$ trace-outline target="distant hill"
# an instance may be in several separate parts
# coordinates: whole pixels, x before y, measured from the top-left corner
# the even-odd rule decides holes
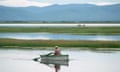
[[[103,6],[99,6],[88,4],[70,4],[66,5],[54,5],[46,7],[31,7],[33,6],[27,7],[10,7],[0,6],[0,21],[76,21],[74,22],[81,21],[120,21],[120,4],[110,5]]]

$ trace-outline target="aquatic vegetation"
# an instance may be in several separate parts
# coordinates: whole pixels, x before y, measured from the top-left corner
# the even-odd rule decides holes
[[[12,48],[17,47],[53,47],[57,45],[61,47],[67,47],[65,48],[74,47],[80,47],[95,48],[120,48],[120,41],[90,41],[76,40],[24,40],[10,39],[2,39],[1,37],[0,42],[0,47],[14,47]]]
[[[0,27],[0,31],[1,33],[10,32],[41,32],[56,33],[63,33],[78,34],[120,34],[120,27]]]

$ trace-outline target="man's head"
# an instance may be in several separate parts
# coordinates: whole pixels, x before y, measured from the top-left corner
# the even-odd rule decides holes
[[[55,46],[56,50],[58,47],[59,46]]]

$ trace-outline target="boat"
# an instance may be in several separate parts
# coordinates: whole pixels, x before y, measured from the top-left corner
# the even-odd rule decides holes
[[[40,57],[35,58],[32,60],[45,64],[49,65],[48,64],[60,65],[63,65],[68,66],[69,58],[69,56],[67,55],[40,55]]]
[[[50,61],[50,60],[55,61],[68,61],[69,60],[69,56],[67,55],[40,55],[41,59],[41,61],[45,60]]]
[[[51,64],[56,65],[61,65],[68,66],[69,63],[68,62],[70,61],[66,60],[62,61],[64,60],[60,61],[56,60],[58,61],[47,60],[41,60],[40,63],[47,64],[47,65]]]

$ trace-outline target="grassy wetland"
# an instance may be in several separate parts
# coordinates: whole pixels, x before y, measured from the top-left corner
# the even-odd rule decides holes
[[[29,32],[27,33],[33,32],[31,33],[36,32],[41,32],[56,33],[63,33],[78,34],[107,34],[105,35],[109,34],[107,35],[111,34],[115,35],[113,34],[120,34],[120,27],[0,27],[0,33],[13,32],[18,32],[16,33],[21,32]]]
[[[10,48],[17,47],[30,47],[28,48],[37,47],[39,50],[39,47],[53,47],[57,45],[61,47],[67,47],[65,48],[75,47],[79,47],[94,48],[120,48],[120,41],[89,41],[75,40],[25,40],[11,39],[0,39],[0,47],[6,47]]]
[[[21,48],[25,47],[29,47],[30,48],[35,47],[39,49],[42,47],[53,47],[57,45],[61,47],[69,48],[72,47],[76,47],[81,48],[79,47],[85,48],[83,47],[88,48],[94,48],[92,49],[97,48],[120,48],[120,41],[99,41],[95,40],[97,41],[85,40],[39,40],[41,39],[36,40],[32,40],[16,39],[4,38],[0,38],[0,48],[4,47],[5,48],[16,48],[21,47]],[[90,35],[88,34],[97,35],[120,35],[120,28],[119,26],[117,27],[0,27],[0,33],[34,33],[38,32],[41,33],[39,32],[55,33],[62,33],[77,34],[81,34],[81,35],[83,34],[88,35],[86,34]]]

